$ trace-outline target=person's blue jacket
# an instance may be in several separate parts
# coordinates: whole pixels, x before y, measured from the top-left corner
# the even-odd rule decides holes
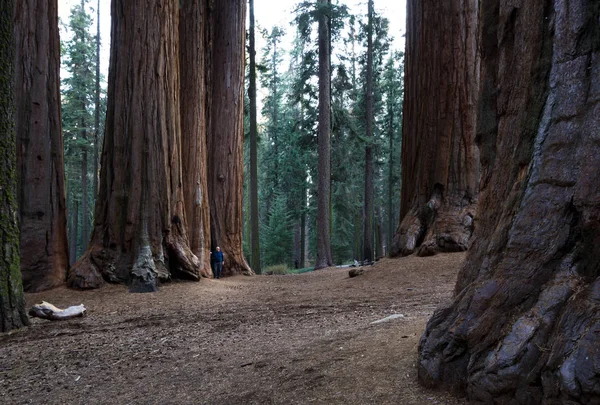
[[[215,251],[217,252],[213,252],[213,260],[215,263],[222,262],[224,261],[223,254],[223,252],[221,251]]]

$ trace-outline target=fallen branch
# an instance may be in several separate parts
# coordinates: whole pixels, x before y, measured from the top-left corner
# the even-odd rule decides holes
[[[51,304],[46,302],[41,302],[43,303],[33,305],[29,312],[29,316],[50,320],[64,320],[77,317],[82,317],[86,315],[86,309],[83,304],[77,306],[73,306],[63,309],[58,308]]]

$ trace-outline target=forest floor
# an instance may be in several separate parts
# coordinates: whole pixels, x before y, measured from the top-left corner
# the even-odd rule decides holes
[[[61,288],[47,292],[26,295],[27,306],[45,300],[61,308],[82,303],[88,308],[87,317],[58,322],[33,319],[30,327],[0,337],[0,404],[416,404],[464,404],[465,400],[423,388],[416,381],[417,346],[427,320],[440,303],[448,301],[465,254],[444,254],[426,258],[382,259],[373,266],[366,267],[363,276],[349,279],[348,268],[333,268],[299,275],[236,277],[192,283],[177,282],[163,285],[157,294],[129,294],[124,286],[111,285],[95,291],[81,292]],[[393,314],[404,315],[391,321],[372,324]]]

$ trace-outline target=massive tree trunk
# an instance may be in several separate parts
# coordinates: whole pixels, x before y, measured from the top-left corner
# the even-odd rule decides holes
[[[258,147],[257,114],[256,81],[256,68],[255,29],[254,6],[254,0],[249,0],[250,17],[249,38],[249,86],[248,90],[250,102],[250,218],[251,230],[250,234],[251,250],[251,266],[254,271],[259,274],[261,273],[259,226],[258,187],[258,172],[257,151]]]
[[[374,261],[373,246],[373,233],[374,225],[373,220],[374,216],[373,207],[374,192],[373,153],[373,120],[374,116],[373,105],[373,0],[368,0],[367,46],[366,87],[366,135],[365,158],[365,175],[364,192],[363,215],[363,261]]]
[[[243,164],[243,116],[245,33],[245,0],[227,0],[225,1],[212,1],[210,18],[211,28],[210,78],[208,82],[210,87],[210,99],[208,146],[208,182],[211,216],[211,225],[212,247],[220,246],[225,258],[223,275],[245,274],[249,275],[254,274],[244,258],[242,244]]]
[[[330,61],[330,40],[329,17],[321,8],[318,18],[319,68],[319,104],[318,127],[318,180],[317,203],[317,254],[315,269],[325,268],[333,265],[331,249],[331,218],[330,214],[331,190],[331,107],[330,90],[331,86]],[[329,0],[317,0],[320,6],[329,5]]]
[[[437,311],[429,322],[420,344],[419,378],[427,384],[442,385],[466,391],[474,403],[550,404],[567,403],[597,403],[600,396],[599,350],[600,326],[600,149],[599,135],[600,117],[600,3],[582,0],[546,0],[517,7],[507,0],[491,0],[481,2],[481,38],[482,64],[478,115],[478,141],[483,169],[475,236],[464,267],[459,275],[454,302],[446,308]]]
[[[14,102],[14,52],[15,46],[13,32],[13,20],[14,4],[12,0],[0,2],[0,176],[0,318],[0,333],[9,331],[29,324],[25,308],[20,267],[17,195],[17,174]]]
[[[407,255],[416,251],[420,255],[430,255],[440,251],[466,251],[473,229],[473,219],[476,208],[480,170],[479,157],[474,138],[475,108],[477,81],[476,45],[478,2],[474,0],[453,0],[441,2],[432,0],[408,0],[408,20],[404,109],[403,115],[402,180],[400,223],[392,245],[391,255]]]
[[[16,42],[15,67],[16,124],[17,138],[17,157],[19,172],[19,207],[21,234],[21,267],[25,291],[39,291],[55,287],[65,283],[69,264],[66,222],[65,183],[61,126],[59,82],[59,43],[57,1],[18,0],[15,6],[15,36]]]
[[[206,0],[185,0],[180,2],[180,26],[179,24],[181,91],[180,89],[181,103],[182,158],[185,204],[188,226],[190,247],[201,263],[201,274],[205,277],[212,277],[212,272],[210,262],[210,211],[208,195],[207,174],[207,130],[208,118],[207,111],[206,66],[206,54],[207,4]]]
[[[69,277],[69,286],[76,288],[98,288],[104,281],[129,283],[131,291],[152,291],[156,289],[156,278],[165,280],[173,276],[199,280],[200,263],[190,249],[187,237],[181,166],[181,142],[179,96],[178,22],[179,2],[175,0],[112,0],[112,28],[107,117],[101,165],[99,198],[96,207],[94,228],[88,250],[74,266]]]

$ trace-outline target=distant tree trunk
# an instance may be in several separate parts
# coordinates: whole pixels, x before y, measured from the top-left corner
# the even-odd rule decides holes
[[[201,274],[205,277],[212,277],[210,258],[210,212],[207,179],[207,131],[208,119],[206,79],[206,32],[208,24],[207,19],[208,10],[206,0],[182,0],[180,4],[180,22],[179,29],[180,51],[180,65],[181,87],[180,91],[181,103],[182,157],[185,204],[186,215],[188,220],[189,240],[192,251],[199,259],[201,266]]]
[[[368,7],[367,42],[367,59],[366,82],[366,132],[365,161],[365,174],[363,212],[363,222],[364,226],[363,231],[363,260],[370,261],[374,260],[373,251],[373,202],[374,196],[373,173],[373,153],[372,149],[373,137],[373,42],[373,0],[368,0]]]
[[[473,0],[454,0],[442,2],[430,0],[408,0],[408,20],[402,154],[402,183],[400,224],[393,241],[391,255],[407,255],[416,251],[419,256],[432,255],[439,251],[462,251],[467,249],[473,229],[473,219],[476,209],[480,171],[479,154],[475,142],[475,108],[477,84],[476,40],[477,3]]]
[[[81,240],[81,246],[87,246],[89,239],[89,227],[88,220],[89,216],[88,203],[88,162],[87,145],[83,145],[81,152],[81,184],[82,190],[81,197],[82,201],[81,208],[81,221],[82,225]],[[87,131],[83,128],[80,132],[81,139],[87,144]],[[82,127],[86,128],[86,123],[83,120]]]
[[[73,201],[71,205],[72,211],[69,213],[71,217],[71,227],[69,251],[70,259],[70,265],[72,265],[76,262],[78,257],[77,253],[78,239],[79,209],[79,205],[77,200],[73,199]]]
[[[315,269],[325,268],[333,265],[331,249],[331,223],[330,219],[331,183],[331,128],[330,68],[329,16],[320,10],[318,19],[319,67],[319,101],[318,136],[318,171],[317,212],[317,255]],[[317,0],[321,6],[329,5],[328,0]]]
[[[21,267],[24,290],[29,291],[39,291],[55,287],[65,283],[69,262],[66,220],[65,185],[62,135],[61,130],[59,79],[59,44],[57,0],[39,2],[35,0],[19,0],[15,5],[16,68],[15,75],[17,154],[19,177],[19,207],[21,234]]]
[[[210,113],[208,141],[208,180],[211,214],[211,225],[212,247],[220,246],[225,258],[223,275],[245,274],[249,275],[254,274],[244,258],[242,242],[243,164],[243,113],[245,34],[245,1],[214,1],[211,10],[211,29],[210,102]]]
[[[429,385],[440,385],[466,391],[472,403],[554,404],[597,403],[599,397],[600,275],[600,146],[598,135],[600,118],[600,3],[587,1],[545,0],[516,9],[514,2],[496,0],[481,3],[481,82],[479,99],[477,135],[483,170],[475,236],[457,283],[454,303],[434,313],[420,342],[419,379]]]
[[[181,166],[181,142],[179,96],[178,37],[178,18],[179,2],[175,0],[112,0],[112,27],[107,116],[100,177],[100,187],[95,216],[95,225],[88,250],[74,266],[69,277],[69,286],[82,289],[99,287],[105,281],[130,283],[130,291],[152,291],[156,289],[156,278],[165,280],[173,276],[198,280],[200,273],[200,263],[189,247],[187,235]]]
[[[251,232],[250,236],[251,246],[251,267],[257,274],[261,273],[260,257],[259,228],[258,186],[257,137],[256,70],[255,28],[254,5],[254,0],[249,0],[250,18],[249,41],[249,72],[250,124],[250,214]]]
[[[95,92],[94,96],[95,100],[94,117],[94,127],[93,168],[93,200],[95,205],[98,194],[98,182],[99,160],[100,122],[100,45],[100,0],[98,0],[96,10],[96,23],[97,31],[95,40],[96,44],[96,60],[95,83]]]
[[[394,107],[393,100],[395,96],[394,90],[392,85],[387,106],[389,119],[388,124],[389,151],[388,164],[388,197],[387,206],[388,216],[387,237],[386,241],[387,249],[386,254],[389,255],[392,244],[394,229],[394,209],[393,205],[394,187]]]
[[[0,257],[0,334],[30,324],[25,309],[20,266],[17,191],[17,172],[16,152],[14,88],[14,67],[15,43],[13,33],[13,22],[14,4],[12,0],[0,2],[0,177],[0,243],[2,250]]]

